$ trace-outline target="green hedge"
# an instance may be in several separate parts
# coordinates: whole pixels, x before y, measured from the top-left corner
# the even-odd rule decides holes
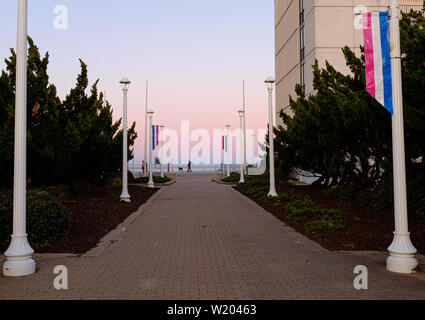
[[[222,182],[233,183],[239,183],[240,179],[240,173],[232,172],[229,176],[223,179],[222,178]]]
[[[156,183],[166,183],[171,181],[173,180],[168,177],[164,176],[164,177],[157,176],[153,176],[153,182]],[[149,177],[142,177],[134,179],[129,183],[148,183],[149,181]]]
[[[65,207],[48,193],[44,191],[27,191],[27,231],[30,244],[34,248],[46,247],[52,241],[61,239],[69,225],[69,210]],[[9,191],[4,191],[0,193],[0,247],[6,247],[10,240],[13,228],[13,194]]]
[[[393,196],[392,180],[377,187],[352,185],[340,186],[327,190],[324,194],[330,197],[350,202],[361,208],[369,208],[381,210],[393,210],[394,207]],[[423,182],[425,178],[424,175],[419,174],[415,177],[407,177],[407,199],[409,216],[418,219],[425,219],[425,185]]]

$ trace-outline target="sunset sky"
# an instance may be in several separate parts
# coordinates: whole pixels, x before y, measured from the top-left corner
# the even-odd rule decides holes
[[[49,0],[29,0],[29,21],[28,32],[43,53],[50,51],[50,79],[57,87],[61,99],[74,86],[79,69],[79,57],[88,64],[90,82],[100,79],[99,90],[106,91],[106,97],[113,104],[115,120],[122,116],[122,92],[118,82],[124,75],[132,80],[129,92],[129,123],[136,121],[139,137],[135,146],[137,163],[143,158],[144,138],[145,81],[150,80],[149,107],[155,110],[154,123],[178,130],[182,120],[190,120],[190,129],[204,128],[210,131],[215,128],[224,128],[226,122],[239,129],[238,109],[242,106],[242,80],[246,80],[247,129],[265,129],[268,121],[267,108],[267,93],[263,82],[266,77],[274,74],[274,46],[273,1],[257,0],[159,0],[151,1],[129,0],[125,1],[97,0],[64,0],[60,2]],[[9,48],[16,46],[16,30],[17,0],[3,0],[0,15],[0,70],[5,68],[3,59],[9,56]],[[52,24],[55,18],[54,9],[58,4],[68,7],[69,25],[67,30],[56,30]]]

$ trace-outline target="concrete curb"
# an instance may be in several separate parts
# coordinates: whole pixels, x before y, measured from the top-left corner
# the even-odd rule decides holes
[[[217,180],[212,180],[212,181],[217,183],[219,184],[231,186],[235,186],[238,185],[233,182],[225,182]]]
[[[176,182],[177,181],[173,180],[165,183],[155,183],[155,187],[169,186],[170,185]],[[147,184],[142,184],[132,183],[134,184],[129,184],[129,186],[137,186],[146,187],[149,185]]]
[[[86,253],[81,256],[83,257],[98,257],[104,254],[108,248],[122,239],[123,232],[128,232],[131,226],[137,219],[143,215],[147,208],[149,208],[154,201],[164,192],[165,188],[163,187],[149,198],[145,203],[141,205],[137,211],[131,214],[120,224],[113,230],[103,237],[99,242],[96,247],[90,250]]]
[[[239,198],[243,199],[244,201],[248,203],[248,205],[255,209],[256,209],[256,211],[264,215],[270,219],[270,220],[277,221],[281,224],[285,226],[287,226],[287,224],[276,217],[270,212],[268,211],[253,200],[248,197],[234,188],[230,186],[229,187],[233,192],[237,194]],[[294,231],[298,233],[298,232],[294,230]]]

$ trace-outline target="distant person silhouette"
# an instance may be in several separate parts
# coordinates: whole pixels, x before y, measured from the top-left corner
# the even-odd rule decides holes
[[[145,173],[145,161],[142,161],[142,172]]]
[[[188,164],[188,168],[187,172],[189,173],[190,172],[191,173],[192,172],[191,165],[191,161],[189,160]]]

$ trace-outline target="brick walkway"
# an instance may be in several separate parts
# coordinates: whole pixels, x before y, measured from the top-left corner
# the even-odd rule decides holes
[[[106,250],[100,247],[81,257],[66,255],[36,255],[38,273],[22,278],[0,278],[0,299],[166,299],[383,299],[403,298],[425,299],[425,280],[422,275],[398,275],[387,272],[385,268],[385,254],[330,252],[297,233],[230,187],[211,182],[207,176],[184,176],[177,183],[163,189],[155,195],[152,202],[125,222],[127,232],[115,232],[106,239],[110,245]],[[367,266],[369,271],[369,290],[360,292],[353,288],[353,268],[359,264]],[[53,289],[53,268],[57,265],[66,265],[69,271],[69,288],[66,292]],[[0,264],[5,259],[1,255]]]

